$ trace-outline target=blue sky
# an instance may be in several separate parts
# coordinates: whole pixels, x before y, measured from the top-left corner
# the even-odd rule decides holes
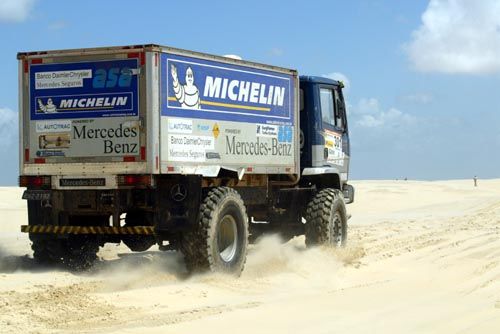
[[[127,1],[0,0],[1,77],[0,86],[0,152],[4,162],[0,165],[0,185],[15,185],[18,177],[17,101],[18,97],[16,52],[21,51],[153,43],[217,54],[237,54],[248,60],[295,68],[302,74],[330,76],[346,80],[352,148],[351,179],[394,179],[398,178],[423,179],[485,178],[500,177],[500,93],[500,3],[494,0],[473,1],[463,0],[402,1],[398,0],[316,1]]]

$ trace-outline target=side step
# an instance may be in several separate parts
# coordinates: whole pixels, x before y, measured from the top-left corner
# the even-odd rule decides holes
[[[121,235],[125,234],[144,235],[154,235],[154,227],[152,226],[117,227],[105,226],[65,226],[43,225],[21,225],[21,232],[30,233],[53,234],[102,234]]]

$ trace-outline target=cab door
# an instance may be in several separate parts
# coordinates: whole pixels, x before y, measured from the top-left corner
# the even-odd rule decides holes
[[[313,152],[313,166],[332,166],[338,168],[340,173],[347,173],[348,168],[349,142],[345,110],[345,106],[340,86],[336,85],[319,85],[319,95],[320,117],[321,121],[317,129],[323,140],[319,141],[324,145],[317,145]]]

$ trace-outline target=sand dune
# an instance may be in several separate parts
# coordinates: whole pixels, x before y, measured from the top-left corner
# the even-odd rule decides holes
[[[500,333],[500,180],[480,180],[479,187],[473,188],[471,180],[432,182],[396,181],[353,181],[356,188],[356,202],[347,207],[351,214],[348,248],[338,250],[325,248],[305,249],[303,238],[296,238],[284,244],[275,236],[266,237],[251,248],[245,271],[240,279],[216,275],[187,277],[181,256],[174,252],[161,253],[155,249],[144,253],[130,253],[125,246],[107,245],[99,253],[102,259],[90,273],[71,273],[62,268],[40,268],[33,263],[28,238],[19,232],[19,225],[26,223],[25,203],[21,199],[22,189],[0,187],[0,333],[50,333],[54,332],[111,333],[288,333],[292,332],[317,333]]]

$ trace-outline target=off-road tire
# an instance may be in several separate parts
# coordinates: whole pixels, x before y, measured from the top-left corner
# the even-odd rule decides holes
[[[63,260],[62,258],[64,253],[64,240],[59,239],[54,235],[46,235],[33,233],[29,233],[29,237],[32,242],[33,257],[36,263],[43,265],[52,265],[61,264]],[[52,224],[52,212],[50,207],[43,207],[41,201],[29,200],[27,201],[28,213],[28,221],[29,225],[48,225]]]
[[[227,187],[218,187],[210,190],[204,198],[200,207],[198,222],[194,227],[183,234],[181,240],[181,250],[184,255],[186,266],[190,273],[207,271],[228,273],[239,276],[243,270],[246,260],[248,244],[248,219],[243,201],[240,196],[234,189]],[[235,232],[235,238],[234,243],[224,249],[220,249],[221,239],[227,230],[222,228],[229,226],[227,224],[235,227],[231,231]],[[226,257],[224,250],[233,250],[229,253],[233,254],[230,258]]]
[[[31,236],[32,243],[31,247],[33,251],[33,257],[36,263],[43,265],[54,265],[61,264],[63,261],[64,250],[63,247],[64,240],[60,240],[55,238],[55,237],[50,239],[46,238],[38,238],[35,236]]]
[[[122,236],[122,240],[127,247],[132,251],[137,252],[142,252],[146,251],[153,246],[156,242],[155,236],[145,235],[138,235],[128,234]],[[139,211],[133,211],[127,212],[125,219],[125,223],[124,227],[145,226],[149,226],[153,225],[151,213],[144,211],[137,210]]]
[[[343,194],[337,189],[327,188],[318,192],[308,204],[306,213],[305,236],[305,242],[308,247],[318,245],[329,245],[337,247],[345,246],[347,238],[347,218],[346,209],[343,198]]]
[[[95,237],[89,236],[69,236],[68,239],[64,240],[64,248],[63,262],[69,269],[78,271],[87,270],[93,266],[97,259],[97,253],[99,250],[99,242]]]
[[[43,238],[37,239],[36,236],[32,238],[33,259],[39,264],[44,265],[55,265],[62,264],[73,270],[85,270],[90,268],[97,259],[97,253],[99,249],[99,242],[95,239],[90,239],[84,236],[71,236],[67,239],[59,239],[55,236],[51,236],[51,238]]]

